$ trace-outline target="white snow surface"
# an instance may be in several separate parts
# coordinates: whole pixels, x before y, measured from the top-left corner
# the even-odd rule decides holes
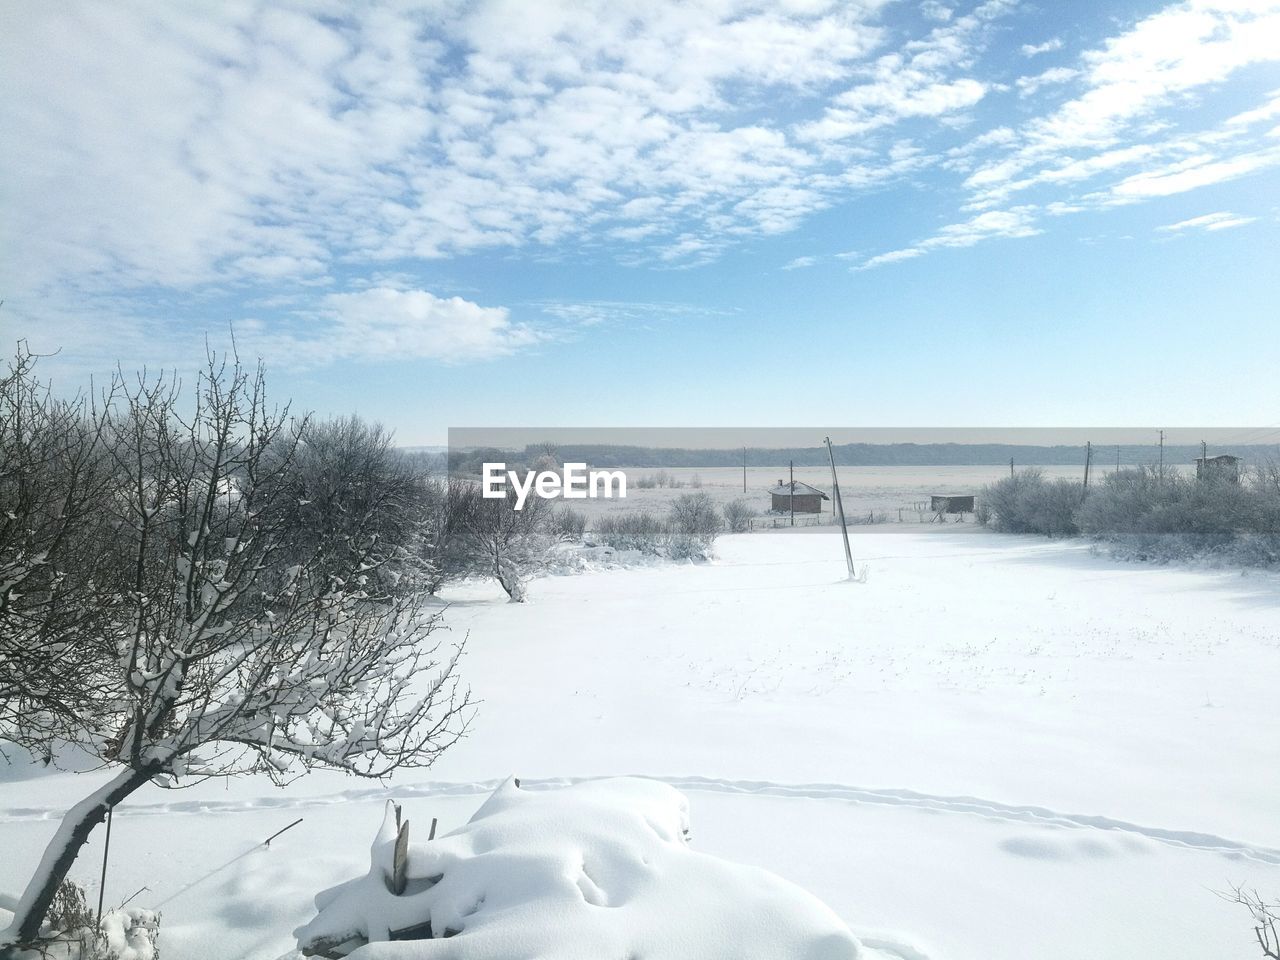
[[[406,771],[384,784],[319,773],[279,790],[256,778],[208,781],[177,792],[145,787],[115,811],[106,894],[108,908],[147,886],[130,904],[159,911],[162,954],[183,960],[297,960],[293,930],[316,916],[315,893],[368,871],[370,835],[390,797],[401,801],[417,837],[438,816],[442,835],[463,826],[509,773],[532,795],[590,778],[638,775],[662,781],[689,797],[695,817],[692,850],[766,869],[817,896],[853,931],[868,953],[912,960],[1257,960],[1248,913],[1214,895],[1232,884],[1280,894],[1280,575],[1117,562],[1075,543],[906,524],[861,530],[852,543],[856,562],[871,566],[866,584],[848,584],[840,538],[822,530],[723,536],[714,562],[592,571],[532,581],[528,604],[509,604],[496,584],[463,584],[443,597],[453,636],[470,635],[462,672],[482,701],[469,736],[428,771]],[[65,810],[109,777],[109,771],[61,772],[0,762],[0,894],[18,894]],[[72,872],[96,902],[104,836],[98,829]],[[300,816],[305,820],[264,848],[261,841]]]
[[[296,932],[302,947],[321,939],[340,943],[355,934],[372,941],[350,954],[353,960],[508,960],[518,957],[564,960],[631,958],[650,960],[857,960],[860,946],[842,921],[812,895],[758,867],[740,866],[688,848],[688,801],[669,785],[636,777],[584,782],[538,793],[519,789],[512,779],[503,783],[465,826],[433,841],[409,844],[406,892],[397,897],[387,887],[397,829],[390,809],[373,846],[369,873],[316,896],[319,915]],[[430,922],[434,938],[388,942],[391,932]]]

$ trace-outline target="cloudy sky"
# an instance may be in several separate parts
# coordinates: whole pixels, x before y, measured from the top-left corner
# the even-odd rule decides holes
[[[0,337],[59,354],[45,366],[64,388],[120,364],[190,368],[208,342],[266,358],[276,392],[324,414],[355,410],[393,425],[404,442],[439,442],[448,426],[561,424],[1244,425],[1280,422],[1275,370],[1280,362],[1280,0],[1061,2],[1054,0],[782,0],[369,3],[12,3],[0,12]]]

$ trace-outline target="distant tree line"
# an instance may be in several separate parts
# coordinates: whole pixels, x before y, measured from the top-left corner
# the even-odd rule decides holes
[[[1048,479],[1038,470],[1028,468],[983,489],[978,506],[978,519],[999,532],[1042,534],[1051,537],[1086,536],[1109,544],[1117,554],[1143,559],[1164,560],[1211,556],[1251,565],[1280,565],[1280,462],[1272,461],[1253,466],[1239,479],[1215,474],[1201,478],[1147,466],[1111,472],[1086,489],[1078,480]]]
[[[832,447],[837,466],[974,466],[1007,465],[1012,458],[1017,464],[1055,466],[1084,464],[1084,446],[965,443],[848,443]],[[666,448],[605,444],[554,444],[560,462],[582,462],[598,468],[742,468],[743,448]],[[447,455],[450,471],[478,474],[483,461],[533,465],[545,452],[549,444],[531,444],[522,449],[476,448],[450,450]],[[792,462],[798,467],[825,467],[829,464],[826,446],[747,449],[748,467],[774,467]],[[1160,454],[1155,445],[1124,444],[1118,450],[1121,464],[1133,466],[1154,463]],[[1237,455],[1252,461],[1279,452],[1277,446],[1241,445],[1214,448],[1220,453]],[[1164,454],[1166,463],[1190,462],[1202,452],[1198,445],[1165,445]],[[1109,457],[1117,453],[1115,445],[1106,448]]]

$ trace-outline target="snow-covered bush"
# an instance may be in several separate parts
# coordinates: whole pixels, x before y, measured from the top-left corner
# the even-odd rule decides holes
[[[745,500],[739,498],[726,503],[722,509],[724,523],[729,532],[736,533],[746,532],[751,526],[751,520],[757,515],[757,511],[750,507]]]
[[[139,908],[125,908],[104,913],[91,960],[159,960],[159,915],[152,911]]]
[[[638,550],[644,552],[659,553],[668,533],[666,525],[652,513],[642,510],[615,515],[607,515],[596,519],[591,529],[593,538],[618,550]]]
[[[989,512],[988,524],[996,531],[1011,533],[1033,533],[1054,537],[1072,536],[1080,532],[1074,516],[1084,497],[1082,484],[1067,480],[1046,480],[1041,471],[1031,468],[984,488],[979,497]]]
[[[1161,561],[1197,558],[1212,558],[1253,565],[1271,565],[1280,560],[1280,489],[1268,482],[1269,474],[1265,468],[1246,476],[1240,484],[1226,479],[1201,479],[1141,468],[1110,473],[1091,493],[1079,511],[1079,522],[1084,533],[1109,543],[1117,555]]]
[[[1165,561],[1199,558],[1259,566],[1280,564],[1280,466],[1264,463],[1236,482],[1226,478],[1202,479],[1146,467],[1111,472],[1085,491],[1081,484],[1067,480],[1047,481],[1038,470],[1030,469],[985,488],[980,501],[992,512],[988,524],[998,531],[1064,536],[1080,533],[1108,544],[1114,554],[1131,559]]]
[[[561,541],[580,541],[586,531],[587,519],[585,515],[579,511],[566,507],[551,511],[548,524],[549,531],[554,538]]]
[[[99,924],[81,886],[68,878],[59,884],[40,932],[40,939],[33,949],[12,950],[13,960],[159,960],[159,915],[153,911],[135,908],[121,908],[104,911]],[[0,953],[8,959],[11,954]]]
[[[672,787],[653,781],[624,777],[532,792],[507,780],[462,828],[429,842],[408,843],[408,827],[392,804],[372,847],[370,872],[316,896],[317,916],[295,932],[301,949],[325,955],[348,955],[354,960],[510,960],[517,957],[562,960],[641,958],[648,960],[854,960],[862,954],[858,942],[832,910],[801,889],[762,869],[730,863],[689,848],[688,801]]]
[[[696,535],[678,528],[670,518],[660,518],[647,511],[635,511],[612,516],[602,517],[595,521],[591,531],[591,539],[620,551],[633,551],[669,559],[706,559],[710,554],[715,535],[706,536]]]
[[[713,499],[705,492],[679,495],[670,505],[668,518],[672,532],[694,538],[708,546],[713,543],[722,526],[722,519]]]

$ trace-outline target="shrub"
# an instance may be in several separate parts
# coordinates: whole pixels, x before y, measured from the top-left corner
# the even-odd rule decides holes
[[[627,550],[633,549],[657,554],[668,538],[668,530],[663,522],[646,510],[612,516],[605,516],[594,522],[593,533],[596,539],[616,549]]]
[[[749,506],[745,500],[739,498],[729,502],[722,509],[725,527],[731,532],[736,533],[744,532],[750,529],[752,520],[758,513]]]
[[[555,539],[565,541],[577,541],[582,539],[586,529],[587,521],[585,514],[568,507],[564,507],[550,513],[548,524],[550,533]]]
[[[1033,533],[1054,537],[1072,536],[1080,532],[1074,516],[1084,497],[1082,484],[1069,480],[1047,481],[1039,469],[1031,468],[986,487],[980,497],[988,516],[986,522],[996,531],[1012,533]]]
[[[1112,472],[1085,493],[1081,485],[1069,480],[1048,481],[1034,468],[984,488],[979,519],[999,532],[1037,533],[1053,537],[1081,534],[1109,543],[1115,553],[1137,559],[1162,561],[1207,557],[1254,566],[1268,566],[1280,563],[1280,465],[1266,463],[1253,469],[1237,483],[1225,478],[1205,479],[1143,467]]]
[[[974,516],[977,523],[983,526],[990,526],[993,517],[992,509],[985,499],[979,498],[975,505]]]
[[[1252,565],[1270,565],[1280,560],[1280,488],[1268,482],[1269,474],[1264,466],[1236,484],[1224,478],[1201,480],[1178,474],[1161,475],[1148,467],[1109,474],[1090,495],[1079,511],[1080,528],[1088,535],[1111,543],[1117,552],[1143,559],[1168,560],[1213,555]]]
[[[705,517],[706,513],[700,510],[690,513],[681,506],[685,514],[683,524],[678,524],[670,517],[664,519],[644,510],[603,517],[593,523],[592,536],[598,541],[619,550],[631,550],[672,559],[707,559],[715,537],[715,531],[690,532],[697,524],[691,519],[695,516]],[[706,495],[692,494],[678,498],[677,503],[689,497],[701,497]],[[716,531],[720,519],[716,514]],[[671,512],[677,512],[674,504]]]
[[[669,510],[669,521],[673,532],[696,538],[708,545],[713,542],[722,525],[722,519],[711,497],[704,492],[681,495],[674,500]]]

